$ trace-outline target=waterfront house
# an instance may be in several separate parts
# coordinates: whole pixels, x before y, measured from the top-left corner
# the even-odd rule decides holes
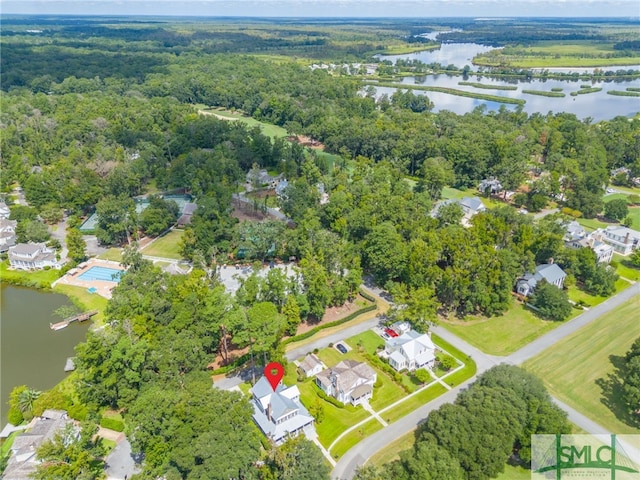
[[[47,267],[59,268],[60,266],[56,259],[56,254],[54,249],[47,247],[45,243],[33,243],[21,243],[11,247],[8,250],[9,261],[12,268],[26,270],[40,269]]]
[[[376,372],[368,365],[364,363],[351,360],[345,360],[340,362],[333,367],[323,371],[316,376],[316,383],[326,394],[335,398],[339,401],[346,404],[358,405],[372,398],[373,392],[373,387],[377,378]]]
[[[45,410],[42,415],[33,419],[27,428],[25,432],[18,434],[15,438],[10,450],[11,455],[8,461],[7,466],[2,476],[3,480],[29,480],[35,472],[38,464],[36,457],[36,450],[45,442],[53,439],[57,432],[61,431],[68,425],[73,425],[73,421],[69,419],[66,411],[62,410]]]
[[[8,251],[9,248],[15,245],[16,236],[17,220],[9,220],[4,218],[0,218],[0,253]]]
[[[287,438],[294,437],[306,431],[312,432],[314,419],[300,401],[300,393],[297,386],[286,387],[283,383],[279,383],[274,391],[267,379],[263,375],[252,388],[252,397],[254,410],[253,419],[266,437],[278,445],[282,444]]]

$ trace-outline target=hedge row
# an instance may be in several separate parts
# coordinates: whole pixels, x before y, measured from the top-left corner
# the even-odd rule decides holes
[[[324,329],[329,328],[340,325],[347,322],[352,320],[360,315],[377,309],[377,305],[374,304],[363,308],[358,310],[339,320],[334,321],[326,324],[320,325],[302,334],[292,337],[288,338],[281,343],[284,345],[303,340],[309,338]]]
[[[367,300],[372,302],[375,303],[376,301],[375,297],[362,290],[360,292],[360,296],[361,296]]]
[[[328,395],[314,382],[314,384],[316,391],[317,395],[322,399],[335,406],[338,408],[343,409],[345,408],[345,404],[332,397]]]
[[[406,393],[410,393],[414,392],[402,381],[402,375],[394,369],[386,362],[385,362],[376,355],[373,355],[363,351],[363,356],[372,364],[373,364],[388,375],[394,382],[404,389]]]
[[[105,428],[119,432],[123,432],[125,427],[122,421],[115,418],[107,417],[103,417],[100,421],[100,426]]]

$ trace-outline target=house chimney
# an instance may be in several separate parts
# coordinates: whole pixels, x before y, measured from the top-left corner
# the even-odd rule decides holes
[[[627,232],[624,240],[624,243],[627,244],[629,243],[629,238],[630,234],[631,233]]]
[[[272,420],[272,411],[271,402],[269,401],[267,405],[266,412],[265,411],[268,420],[271,422]]]
[[[554,258],[552,257],[548,259],[548,264],[553,264],[554,262]]]

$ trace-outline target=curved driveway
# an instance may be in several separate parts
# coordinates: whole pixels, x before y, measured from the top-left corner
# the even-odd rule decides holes
[[[451,344],[470,355],[477,364],[477,374],[481,374],[493,366],[502,363],[518,365],[531,358],[591,322],[640,293],[640,283],[635,283],[624,291],[535,340],[507,357],[498,357],[487,355],[443,328],[436,326],[432,330]],[[402,418],[361,441],[343,455],[337,463],[332,473],[333,478],[339,480],[352,478],[357,467],[363,465],[372,455],[398,438],[414,430],[429,413],[444,404],[454,401],[459,391],[474,381],[476,377],[472,378]],[[600,433],[607,432],[604,428],[565,404],[554,398],[555,402],[568,413],[571,421],[587,432],[592,433]]]

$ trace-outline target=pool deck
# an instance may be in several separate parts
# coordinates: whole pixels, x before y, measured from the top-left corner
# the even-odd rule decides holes
[[[62,277],[55,282],[52,286],[59,284],[63,284],[80,287],[87,289],[92,288],[96,289],[95,293],[105,298],[110,299],[112,295],[112,290],[118,283],[114,281],[100,280],[83,280],[78,277],[93,267],[98,266],[123,271],[127,270],[121,264],[117,262],[99,259],[90,259],[86,262],[83,262],[75,268],[70,270]]]

